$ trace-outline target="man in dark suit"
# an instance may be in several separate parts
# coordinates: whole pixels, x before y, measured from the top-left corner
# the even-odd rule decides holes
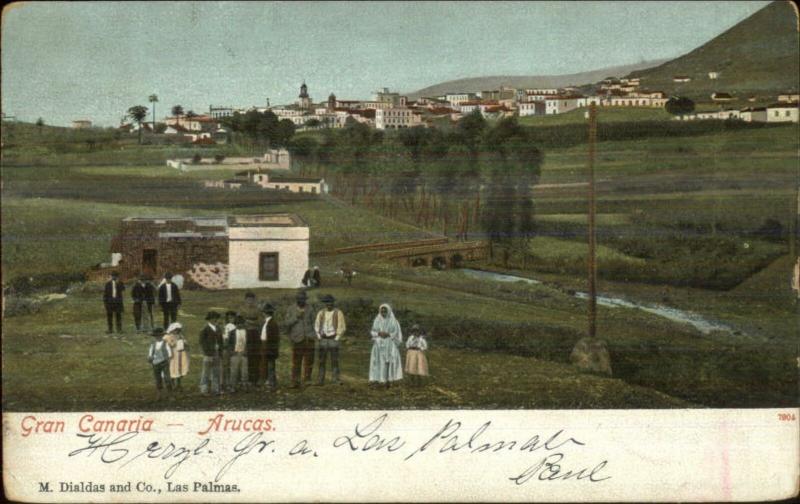
[[[111,272],[110,279],[105,285],[103,299],[107,317],[107,334],[113,333],[113,326],[112,322],[116,319],[116,328],[118,333],[123,333],[122,326],[121,317],[123,310],[123,292],[125,288],[124,284],[119,280],[119,276],[117,272]]]
[[[158,300],[163,313],[163,323],[164,327],[168,327],[172,323],[177,321],[177,315],[178,309],[181,304],[180,290],[176,284],[172,283],[172,274],[167,272],[164,276],[164,283],[161,284],[158,290]]]
[[[151,282],[147,279],[145,275],[141,274],[132,289],[133,309],[134,321],[137,332],[147,331],[153,329],[153,316],[152,309],[155,299],[155,289]],[[143,321],[143,304],[146,304],[147,311]],[[144,326],[148,326],[148,329],[144,329]]]

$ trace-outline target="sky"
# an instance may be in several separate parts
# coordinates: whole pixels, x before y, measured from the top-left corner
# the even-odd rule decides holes
[[[96,125],[116,126],[131,105],[149,105],[147,96],[157,93],[156,116],[162,119],[174,104],[199,113],[207,112],[210,104],[244,107],[294,102],[304,79],[313,101],[323,101],[333,91],[339,99],[366,99],[382,87],[408,92],[451,79],[492,75],[559,75],[654,59],[678,57],[700,45],[767,5],[768,1],[696,2],[606,2],[52,2],[17,3],[5,8],[2,20],[2,112],[31,123],[41,116],[48,125],[69,125],[73,119],[91,119]]]

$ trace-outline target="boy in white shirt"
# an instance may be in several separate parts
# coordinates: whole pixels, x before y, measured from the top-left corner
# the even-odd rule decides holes
[[[169,370],[169,364],[172,356],[172,352],[168,344],[163,340],[164,332],[163,328],[154,328],[151,334],[155,340],[151,344],[148,351],[148,362],[152,365],[157,391],[156,399],[161,401],[162,395],[162,391],[164,383],[170,392],[172,387]]]

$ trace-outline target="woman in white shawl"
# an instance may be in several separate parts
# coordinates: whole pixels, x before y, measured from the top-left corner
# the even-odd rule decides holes
[[[372,326],[371,333],[373,344],[370,361],[369,380],[371,384],[384,384],[388,388],[392,381],[402,380],[403,376],[401,357],[399,347],[403,341],[402,332],[400,326],[388,304],[382,304]]]

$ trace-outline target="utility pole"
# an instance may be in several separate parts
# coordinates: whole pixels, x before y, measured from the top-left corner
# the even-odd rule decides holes
[[[588,323],[588,338],[594,338],[596,334],[596,298],[597,294],[596,290],[597,278],[596,255],[596,234],[595,225],[596,215],[595,183],[594,168],[596,153],[596,135],[597,131],[596,116],[596,105],[592,103],[589,110],[588,166],[589,170],[588,193],[589,206],[588,213],[588,272],[589,294]]]

